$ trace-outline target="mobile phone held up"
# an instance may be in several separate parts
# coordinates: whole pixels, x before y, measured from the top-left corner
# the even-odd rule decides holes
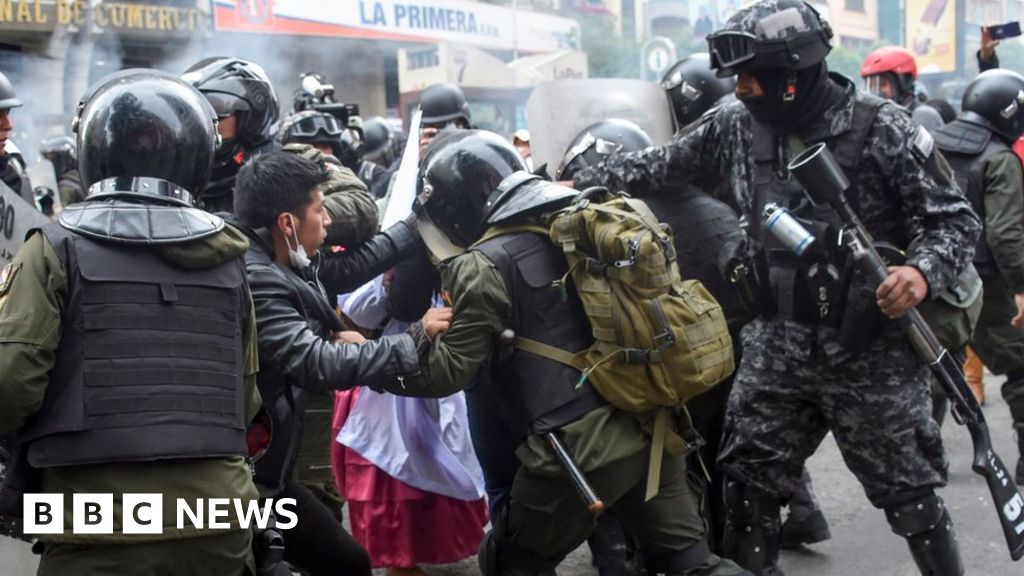
[[[993,40],[999,40],[1022,36],[1020,23],[1017,21],[1007,23],[987,27],[987,28]]]

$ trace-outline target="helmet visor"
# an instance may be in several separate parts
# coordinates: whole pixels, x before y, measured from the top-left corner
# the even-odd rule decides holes
[[[237,112],[249,110],[249,106],[246,101],[232,94],[217,92],[204,92],[203,94],[210,103],[219,119],[227,118]]]
[[[737,66],[751,61],[756,57],[758,40],[756,36],[751,33],[731,30],[723,30],[707,36],[707,40],[712,69],[721,70],[730,70]]]
[[[876,74],[864,77],[864,90],[873,95],[888,99],[894,99],[892,79],[885,74]]]

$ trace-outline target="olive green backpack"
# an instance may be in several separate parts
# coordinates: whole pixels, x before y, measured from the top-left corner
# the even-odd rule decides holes
[[[668,411],[658,408],[675,408],[726,379],[734,370],[733,346],[722,308],[698,280],[681,280],[671,231],[657,219],[642,201],[623,195],[612,195],[600,187],[585,191],[575,203],[552,214],[548,227],[494,227],[480,241],[500,235],[527,230],[545,234],[563,250],[569,269],[556,285],[564,291],[572,284],[590,322],[595,342],[588,348],[575,354],[531,339],[516,337],[514,347],[574,367],[582,373],[579,386],[588,380],[609,403],[625,411],[651,415],[647,423],[653,434],[654,455],[660,454],[662,447],[674,454],[685,450],[680,437],[668,433]]]
[[[578,368],[582,371],[581,383],[586,378],[610,404],[629,412],[645,413],[660,407],[676,407],[726,379],[734,369],[733,346],[721,307],[698,280],[681,280],[671,232],[661,225],[643,201],[620,195],[609,195],[601,189],[603,203],[589,197],[555,213],[550,221],[549,238],[563,249],[569,269],[559,284],[565,290],[570,276],[589,320],[596,342],[589,348],[575,355],[523,338],[517,339],[516,347]]]

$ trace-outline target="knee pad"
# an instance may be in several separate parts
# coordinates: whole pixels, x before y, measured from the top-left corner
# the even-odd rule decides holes
[[[932,531],[946,521],[947,515],[943,500],[933,493],[925,495],[897,505],[885,507],[884,510],[888,521],[894,533],[904,537],[909,538]]]
[[[734,561],[742,567],[756,574],[769,573],[776,569],[779,554],[781,523],[779,512],[781,500],[759,489],[732,478],[726,478],[725,491],[726,527],[723,536],[722,549],[723,555]]]
[[[772,496],[766,492],[743,482],[727,477],[725,482],[724,493],[727,521],[733,526],[738,527],[754,525],[763,525],[779,519],[780,499]]]

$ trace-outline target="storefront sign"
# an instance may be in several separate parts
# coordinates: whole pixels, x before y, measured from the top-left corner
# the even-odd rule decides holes
[[[177,7],[115,2],[103,2],[94,4],[91,9],[87,0],[57,0],[53,2],[43,2],[39,0],[0,0],[0,26],[11,24],[51,29],[56,26],[83,26],[87,21],[87,13],[91,10],[94,24],[102,29],[168,32],[190,32],[201,28],[205,19],[202,13],[196,8]]]
[[[487,48],[533,52],[548,52],[579,47],[579,27],[575,20],[532,12],[515,10],[478,2],[458,0],[338,0],[328,3],[315,0],[215,0],[215,28],[219,31],[236,31],[325,36],[338,36],[405,41],[449,41]]]
[[[915,56],[920,73],[949,72],[956,70],[956,0],[906,0],[906,46]]]

